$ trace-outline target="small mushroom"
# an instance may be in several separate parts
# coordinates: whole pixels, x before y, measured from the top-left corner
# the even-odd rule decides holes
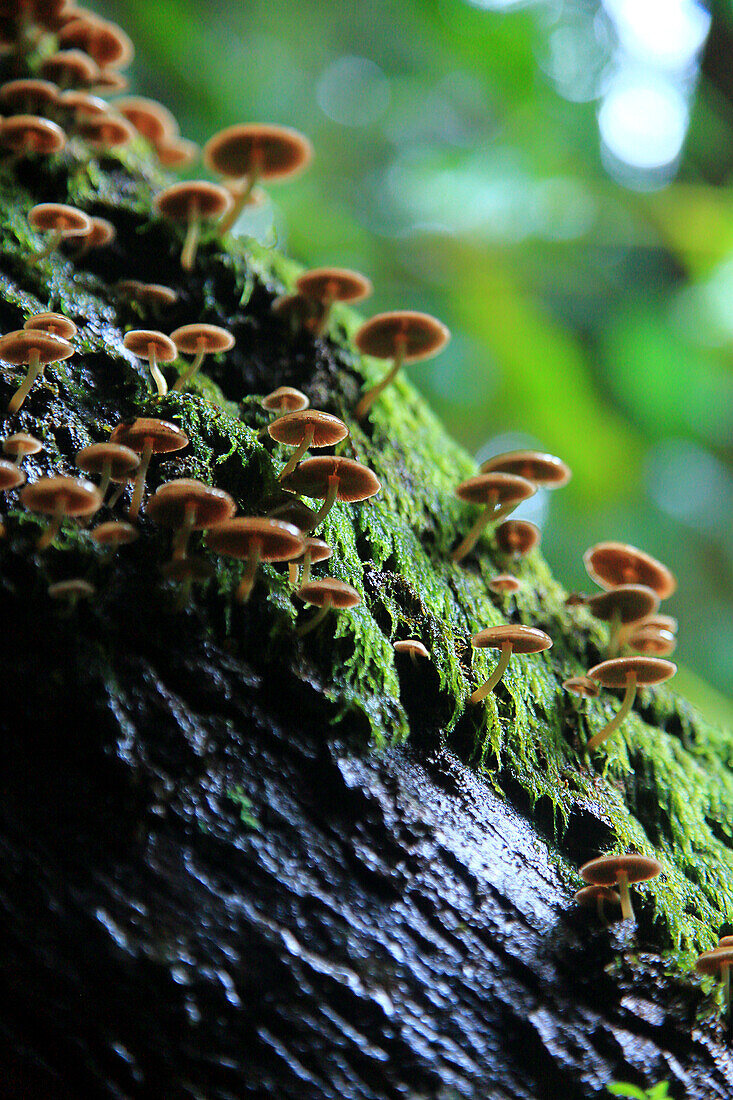
[[[301,500],[291,493],[283,493],[281,498],[268,509],[266,513],[268,518],[280,519],[292,524],[304,532],[312,530],[316,524],[317,514]]]
[[[611,657],[617,652],[620,644],[621,628],[642,622],[646,616],[655,613],[659,605],[659,597],[652,589],[640,584],[623,584],[614,588],[589,597],[585,600],[585,604],[595,618],[610,624],[610,632],[608,652]]]
[[[171,112],[163,105],[157,101],[146,97],[130,96],[115,101],[114,106],[115,110],[130,122],[145,139],[155,147],[177,139],[179,135],[179,129],[177,121]]]
[[[253,517],[236,517],[210,528],[207,533],[207,543],[211,551],[245,561],[245,571],[236,592],[236,600],[246,602],[251,594],[260,561],[282,562],[299,557],[303,552],[303,538],[297,527],[281,520]]]
[[[659,658],[640,656],[614,658],[603,662],[588,671],[587,676],[605,687],[612,688],[624,688],[625,692],[621,707],[613,718],[597,733],[591,739],[585,748],[588,753],[592,752],[610,736],[622,723],[629,713],[636,697],[637,686],[645,686],[661,684],[673,676],[677,670],[675,663]]]
[[[20,409],[35,381],[41,376],[46,365],[69,358],[74,352],[72,345],[63,339],[38,330],[17,330],[0,337],[0,359],[12,365],[27,365],[27,370],[23,381],[13,395],[8,405],[8,413],[15,413]]]
[[[154,146],[161,166],[172,168],[178,168],[185,167],[191,164],[198,158],[199,148],[196,143],[184,138],[177,138]]]
[[[674,653],[677,643],[676,635],[671,631],[650,626],[644,622],[626,638],[626,643],[629,648],[637,653],[648,656],[667,657]]]
[[[319,303],[300,294],[288,294],[277,297],[272,304],[272,313],[286,326],[293,337],[304,331],[314,335],[318,332],[321,324],[323,311]]]
[[[123,346],[139,358],[148,361],[150,373],[157,390],[158,396],[163,397],[168,393],[168,385],[158,366],[159,362],[174,362],[178,354],[175,343],[161,332],[154,330],[131,330],[124,335]]]
[[[194,583],[202,584],[211,579],[215,572],[211,564],[202,559],[187,556],[183,558],[177,558],[165,563],[159,569],[165,579],[179,582],[180,588],[176,604],[179,610],[183,609],[189,602],[192,589]]]
[[[365,501],[380,492],[381,485],[375,474],[368,468],[352,459],[336,456],[310,458],[304,461],[283,480],[285,488],[312,498],[322,499],[324,503],[315,516],[315,520],[309,530],[313,530],[322,523],[337,500],[351,503]]]
[[[482,473],[499,472],[514,474],[525,478],[544,488],[551,489],[559,488],[567,484],[571,477],[570,467],[556,456],[531,450],[518,450],[494,456],[483,463],[480,468]]]
[[[140,305],[150,307],[155,314],[159,313],[162,308],[175,304],[178,299],[178,294],[175,290],[160,284],[149,284],[134,280],[120,280],[115,285],[115,291],[123,298],[136,302]]]
[[[592,860],[580,867],[579,872],[583,880],[592,885],[608,887],[616,886],[619,891],[623,920],[635,920],[629,889],[629,885],[636,882],[647,881],[656,877],[661,873],[662,867],[656,859],[637,854],[605,855]]]
[[[303,411],[308,408],[310,403],[308,397],[298,389],[288,386],[281,386],[262,399],[261,406],[267,411],[283,415],[287,413]]]
[[[721,946],[722,940],[718,947],[700,955],[696,961],[695,968],[699,975],[716,977],[722,982],[724,994],[725,1015],[730,1020],[731,1012],[730,968],[733,963],[733,945],[728,944]]]
[[[413,311],[394,311],[376,315],[363,324],[354,337],[356,346],[361,353],[377,358],[392,359],[392,366],[378,383],[363,393],[355,409],[356,420],[363,419],[381,393],[394,380],[404,362],[414,362],[432,357],[444,348],[451,336],[447,327],[430,315]]]
[[[32,155],[47,156],[58,153],[63,150],[66,144],[66,135],[61,127],[50,120],[32,115],[14,115],[4,119],[0,131],[0,140],[4,146],[10,149],[15,159]]]
[[[59,44],[67,49],[77,49],[88,55],[102,70],[123,68],[130,64],[134,56],[133,43],[125,32],[113,22],[85,12],[67,21],[58,33]]]
[[[21,503],[32,512],[40,513],[52,517],[37,543],[39,552],[49,546],[58,533],[63,519],[89,516],[97,512],[102,504],[102,497],[97,487],[87,480],[64,476],[41,477],[38,481],[24,487],[20,494]]]
[[[24,432],[18,432],[7,437],[2,444],[3,452],[13,458],[16,466],[19,466],[26,455],[34,454],[40,452],[43,448],[41,442],[31,435]]]
[[[28,330],[46,332],[63,339],[70,342],[77,333],[77,327],[71,320],[60,314],[52,312],[44,312],[33,315],[24,322],[23,329]]]
[[[91,229],[89,233],[81,239],[81,245],[74,258],[78,260],[85,256],[92,250],[108,246],[116,240],[116,230],[113,224],[102,217],[90,217]]]
[[[43,60],[40,67],[41,76],[45,79],[55,82],[61,90],[90,87],[96,84],[100,71],[95,61],[82,50],[73,48],[65,50],[60,50]]]
[[[500,472],[478,474],[457,485],[455,493],[460,499],[468,503],[482,505],[482,511],[468,533],[450,555],[457,564],[471,551],[486,526],[503,518],[523,501],[535,494],[537,490],[534,483],[518,475]]]
[[[610,589],[622,584],[642,584],[654,590],[662,601],[673,594],[677,587],[676,579],[666,566],[649,555],[633,546],[618,542],[602,542],[590,548],[584,555],[584,563],[589,576],[602,588]]]
[[[509,555],[515,560],[522,558],[539,545],[541,536],[539,528],[529,521],[518,519],[508,519],[498,525],[494,532],[498,547],[501,552]]]
[[[64,603],[68,614],[72,613],[81,599],[92,599],[96,594],[96,589],[94,585],[81,578],[74,578],[49,584],[47,591],[50,598]]]
[[[488,587],[492,592],[506,596],[518,592],[522,587],[522,581],[510,574],[497,574],[488,581]]]
[[[291,562],[289,566],[289,579],[293,587],[308,583],[310,579],[311,565],[331,558],[333,553],[332,548],[324,541],[318,538],[306,537],[304,541],[304,548],[302,558],[302,577],[300,573],[301,559]]]
[[[191,271],[195,261],[202,222],[214,222],[221,219],[232,208],[233,200],[226,189],[216,184],[205,181],[189,181],[171,185],[157,195],[153,205],[157,213],[168,220],[186,225],[186,234],[181,255],[181,266],[184,271]]]
[[[42,203],[35,206],[29,211],[28,218],[29,224],[38,231],[48,233],[49,237],[45,248],[31,257],[30,263],[38,263],[55,251],[63,240],[86,236],[91,230],[91,222],[89,217],[81,211],[68,205],[56,203]]]
[[[109,105],[105,100],[86,91],[70,90],[60,95],[59,104],[66,111],[71,112],[74,122],[79,116],[90,115],[104,116],[109,112]]]
[[[22,78],[5,82],[0,88],[0,103],[4,109],[10,110],[14,114],[26,115],[36,117],[43,112],[50,113],[57,107],[59,100],[59,88],[54,82],[35,78]]]
[[[361,597],[358,591],[350,585],[329,576],[318,580],[312,580],[299,588],[298,595],[304,602],[317,606],[320,610],[295,631],[297,635],[302,637],[316,629],[325,618],[331,609],[351,609],[361,603]]]
[[[295,177],[311,162],[313,152],[312,145],[304,135],[288,127],[266,124],[239,124],[218,132],[205,145],[203,155],[205,165],[216,174],[227,179],[234,198],[231,208],[220,223],[220,233],[225,234],[234,226],[257,183],[261,181],[275,182]]]
[[[418,658],[425,658],[430,659],[430,653],[421,641],[415,639],[396,640],[393,644],[393,648],[396,653],[408,655],[414,664],[418,664]]]
[[[141,455],[141,462],[136,474],[132,498],[129,511],[129,517],[134,520],[139,514],[149,464],[153,454],[171,453],[187,447],[189,440],[183,429],[169,422],[152,418],[138,418],[131,422],[122,422],[115,427],[109,441],[129,447]]]
[[[471,643],[474,648],[499,648],[501,652],[499,661],[492,675],[470,695],[468,702],[474,704],[480,702],[491,693],[503,677],[513,652],[522,654],[542,652],[552,646],[552,639],[543,631],[539,629],[520,625],[507,624],[485,629],[471,637]]]
[[[297,448],[277,478],[281,481],[294,470],[308,449],[318,449],[332,446],[349,436],[348,427],[337,417],[327,413],[310,409],[285,414],[274,421],[266,428],[270,437],[279,443]]]
[[[104,500],[111,482],[128,481],[137,470],[140,464],[140,457],[137,452],[126,446],[110,442],[102,442],[85,447],[76,454],[76,465],[87,474],[97,474],[101,478],[98,488]]]
[[[26,482],[26,474],[19,468],[17,464],[6,459],[0,459],[0,492],[6,492],[18,487]]]
[[[135,526],[127,522],[118,520],[110,520],[100,524],[90,531],[91,538],[101,547],[109,548],[112,552],[121,546],[130,544],[139,538],[139,531]]]
[[[135,135],[134,128],[123,118],[110,113],[101,115],[97,113],[88,113],[77,116],[75,127],[76,133],[95,151],[101,152],[126,146],[132,141]]]
[[[194,530],[204,530],[231,518],[236,510],[236,503],[229,494],[222,490],[192,479],[183,478],[170,481],[160,486],[149,500],[146,509],[146,514],[157,524],[173,528],[175,533],[172,550],[172,560],[186,558],[190,537]]]
[[[325,331],[334,302],[354,303],[364,300],[372,294],[373,287],[369,279],[357,272],[351,270],[331,267],[313,269],[302,274],[296,281],[296,289],[303,297],[316,303],[318,307],[319,321],[315,334],[319,335]]]
[[[207,354],[220,354],[229,350],[235,345],[234,337],[225,329],[212,324],[196,323],[180,327],[170,335],[179,352],[194,355],[193,359],[171,387],[173,391],[181,391],[185,389],[200,368]]]
[[[604,926],[608,925],[605,909],[605,905],[621,906],[620,895],[610,887],[597,885],[588,885],[578,890],[574,895],[575,902],[583,907],[595,907],[599,919]]]
[[[564,689],[573,694],[582,698],[596,698],[600,692],[600,685],[584,675],[580,675],[567,678],[562,685]]]

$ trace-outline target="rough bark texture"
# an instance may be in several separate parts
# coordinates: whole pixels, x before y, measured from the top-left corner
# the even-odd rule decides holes
[[[205,244],[192,276],[181,277],[176,233],[149,218],[154,179],[141,150],[98,164],[76,140],[51,163],[24,161],[0,178],[0,214],[3,220],[0,327],[7,332],[40,307],[59,309],[81,325],[78,355],[47,373],[3,431],[30,430],[44,440],[45,451],[26,462],[30,479],[52,471],[73,473],[73,454],[128,416],[145,413],[176,421],[190,434],[190,448],[151,469],[151,487],[174,476],[198,476],[233,493],[242,511],[261,513],[275,497],[283,452],[255,436],[265,419],[255,398],[284,382],[305,388],[315,406],[345,416],[353,433],[347,451],[377,470],[384,492],[367,506],[339,506],[322,533],[336,551],[328,571],[360,588],[365,604],[300,642],[292,634],[298,610],[283,569],[266,568],[246,609],[231,600],[240,567],[209,555],[217,574],[182,612],[158,573],[169,539],[142,516],[140,541],[112,557],[96,548],[86,529],[69,526],[45,555],[34,553],[39,523],[8,493],[0,573],[4,658],[0,890],[4,947],[0,976],[2,1097],[343,1098],[586,1098],[603,1095],[610,1080],[669,1081],[671,1096],[703,1100],[732,1095],[733,1065],[710,990],[689,975],[691,957],[731,927],[731,739],[711,730],[668,692],[644,693],[627,726],[589,766],[577,748],[616,704],[609,698],[578,706],[560,691],[561,679],[600,659],[604,633],[583,611],[570,611],[539,554],[520,567],[525,587],[515,603],[490,596],[485,580],[503,564],[488,536],[460,568],[447,552],[473,518],[451,495],[456,482],[474,470],[405,382],[383,397],[365,427],[349,417],[361,384],[379,370],[346,350],[351,317],[341,313],[325,340],[290,336],[269,309],[293,265],[250,244]],[[238,345],[186,394],[152,399],[144,370],[120,346],[124,327],[173,327],[199,318],[231,327]],[[576,864],[606,849],[634,847],[660,856],[666,874],[636,894],[640,926],[606,928],[572,904]],[[29,268],[25,258],[38,245],[25,220],[29,207],[38,200],[68,200],[116,222],[118,242],[76,264],[62,254]],[[470,633],[510,618],[543,627],[556,641],[549,654],[515,660],[495,697],[467,711],[464,700],[492,659],[470,654]],[[155,319],[117,302],[111,286],[129,276],[165,282],[180,290],[180,303]],[[66,616],[47,598],[48,581],[78,575],[96,582],[98,599]],[[433,658],[415,665],[393,654],[393,638],[421,636]],[[19,370],[2,364],[0,396],[5,404],[19,381]]]

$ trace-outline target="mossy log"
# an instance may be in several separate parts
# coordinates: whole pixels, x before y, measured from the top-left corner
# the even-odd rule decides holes
[[[113,556],[95,545],[86,527],[70,525],[44,554],[35,552],[38,524],[11,492],[4,497],[0,573],[4,660],[0,889],[4,948],[0,976],[0,1091],[4,1099],[88,1097],[243,1098],[583,1098],[603,1095],[610,1080],[670,1081],[670,1095],[695,1100],[731,1097],[733,1065],[716,998],[689,973],[694,955],[733,925],[733,745],[666,689],[642,693],[630,720],[589,765],[580,748],[615,706],[610,697],[578,703],[561,690],[561,681],[601,659],[605,636],[583,608],[566,608],[565,595],[536,551],[520,566],[524,588],[510,602],[489,593],[486,579],[506,565],[488,534],[460,567],[449,554],[473,518],[452,492],[475,465],[448,437],[410,385],[398,380],[360,425],[351,415],[360,391],[381,369],[349,350],[354,317],[337,309],[327,336],[291,335],[270,307],[296,276],[294,263],[245,239],[225,245],[204,238],[193,272],[180,272],[180,236],[149,213],[160,181],[143,148],[98,160],[76,139],[51,161],[22,160],[0,175],[0,330],[9,332],[41,308],[61,311],[79,324],[78,353],[48,369],[3,432],[31,431],[45,447],[25,462],[29,477],[74,470],[74,454],[132,415],[157,415],[184,427],[191,446],[151,467],[150,488],[175,476],[197,477],[231,492],[242,512],[261,514],[276,500],[283,451],[257,433],[268,420],[257,399],[279,384],[297,385],[317,407],[344,417],[352,433],[345,451],[377,472],[383,492],[365,505],[337,505],[321,532],[335,550],[328,572],[358,588],[364,603],[301,640],[293,632],[300,610],[283,567],[264,566],[249,605],[233,601],[242,566],[207,553],[216,573],[183,610],[159,572],[170,538],[141,515],[141,539]],[[146,369],[121,346],[126,327],[173,328],[200,319],[231,329],[237,346],[197,376],[189,392],[153,397]],[[603,851],[633,848],[660,858],[665,874],[637,891],[638,928],[604,926],[572,903],[578,863]],[[32,266],[28,209],[48,200],[72,203],[115,223],[117,242],[76,261],[63,249]],[[543,628],[555,641],[549,653],[514,660],[497,692],[477,708],[465,702],[492,659],[470,650],[470,634],[508,619]],[[154,317],[117,297],[113,285],[125,277],[165,283],[178,290],[179,302]],[[48,600],[47,584],[75,575],[93,581],[99,595],[68,615]],[[422,638],[432,657],[415,663],[393,651],[395,638]],[[0,363],[0,397],[5,405],[19,382],[19,370]]]

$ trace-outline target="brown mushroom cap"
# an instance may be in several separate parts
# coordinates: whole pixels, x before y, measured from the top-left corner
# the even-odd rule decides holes
[[[28,78],[23,78],[5,82],[0,88],[0,102],[6,108],[37,109],[47,109],[56,106],[59,100],[59,88],[54,82],[40,79]]]
[[[362,301],[373,293],[373,287],[371,281],[359,273],[351,270],[332,267],[325,267],[309,270],[298,278],[295,285],[298,292],[308,298],[323,302],[335,301],[350,302]]]
[[[214,172],[225,177],[240,179],[255,173],[261,179],[272,181],[281,180],[298,174],[309,164],[313,154],[312,144],[302,134],[288,127],[264,124],[240,124],[228,128],[214,135],[205,145],[203,155],[205,165]]]
[[[31,435],[23,432],[18,432],[7,437],[2,443],[3,453],[15,456],[32,454],[37,453],[43,449],[41,442]]]
[[[62,46],[79,50],[89,55],[100,68],[124,68],[132,61],[134,54],[133,44],[125,32],[115,24],[91,14],[85,13],[80,17],[67,21],[59,32],[59,41]]]
[[[79,87],[84,87],[94,85],[100,74],[99,68],[93,59],[84,52],[75,48],[65,50],[61,50],[46,58],[41,64],[40,71],[43,77],[55,82],[61,86],[72,85]]]
[[[497,574],[488,581],[488,586],[491,591],[495,593],[509,594],[518,591],[522,586],[522,582],[517,578],[510,574]]]
[[[677,666],[673,663],[664,659],[642,656],[630,656],[610,659],[599,664],[588,670],[587,676],[608,688],[625,688],[630,675],[635,674],[638,686],[649,686],[662,683],[676,674]]]
[[[450,333],[446,326],[430,315],[414,311],[392,311],[376,315],[363,324],[354,336],[356,347],[364,354],[379,358],[393,358],[402,352],[404,361],[413,362],[434,356],[445,346],[450,338]]]
[[[170,335],[179,352],[186,354],[194,354],[202,350],[207,354],[216,354],[230,350],[234,345],[235,341],[233,336],[225,329],[215,325],[200,323],[195,323],[179,327]]]
[[[32,316],[25,321],[23,326],[24,330],[34,330],[44,331],[70,342],[77,332],[77,327],[71,320],[60,314],[52,312],[44,312]]]
[[[514,653],[520,654],[541,652],[553,646],[552,639],[542,630],[521,625],[507,624],[485,629],[472,636],[471,643],[474,648],[501,648],[507,644],[511,645]]]
[[[26,480],[26,476],[23,470],[18,467],[15,463],[5,459],[0,459],[0,492],[5,492],[24,484]]]
[[[718,943],[717,948],[729,947],[733,947],[733,936],[730,935],[720,938]]]
[[[459,484],[455,490],[455,495],[465,502],[481,505],[485,505],[493,501],[498,505],[502,504],[518,503],[533,496],[537,490],[536,484],[518,475],[496,472],[498,473],[485,473],[474,476]]]
[[[358,591],[349,584],[330,577],[326,577],[316,580],[312,580],[299,588],[298,595],[304,602],[317,606],[322,607],[328,604],[337,609],[345,609],[352,608],[361,603],[361,597]]]
[[[69,205],[54,203],[42,203],[32,207],[28,214],[29,225],[40,231],[61,233],[64,237],[85,236],[91,231],[91,222],[89,217],[81,211]]]
[[[430,658],[430,654],[426,647],[418,639],[406,639],[393,642],[394,652],[407,654],[412,657],[418,657]]]
[[[616,621],[623,624],[638,622],[656,611],[659,605],[659,596],[651,589],[639,584],[624,584],[587,598],[585,604],[596,618],[606,622]]]
[[[276,518],[292,524],[303,531],[312,530],[317,514],[297,497],[289,493],[284,495],[267,513],[269,518]]]
[[[247,559],[254,548],[258,546],[260,559],[267,561],[286,561],[300,556],[303,551],[303,539],[299,530],[293,525],[280,520],[256,517],[237,517],[223,522],[209,529],[206,536],[208,545],[212,551],[240,559]]]
[[[578,890],[574,895],[574,900],[580,905],[584,907],[596,907],[599,900],[606,903],[620,905],[620,897],[611,887],[598,885],[589,885]]]
[[[564,681],[562,685],[564,689],[575,695],[586,698],[593,698],[598,696],[600,692],[600,685],[587,677],[582,675],[568,678]]]
[[[128,87],[128,81],[121,73],[111,70],[102,70],[97,76],[92,86],[92,90],[97,94],[104,95],[119,93],[126,91]]]
[[[118,293],[142,304],[157,306],[163,306],[175,304],[178,299],[178,293],[174,290],[160,284],[149,284],[134,280],[120,280],[115,284],[115,288]]]
[[[75,578],[53,583],[49,585],[47,590],[48,594],[51,599],[69,599],[90,598],[96,595],[96,589],[94,585],[87,581],[81,578]]]
[[[311,409],[307,409],[284,414],[269,425],[267,431],[275,441],[292,446],[298,446],[309,431],[313,429],[313,439],[310,446],[317,449],[334,445],[349,435],[348,428],[337,416]]]
[[[62,107],[75,113],[85,115],[106,115],[109,111],[109,105],[104,99],[84,91],[70,90],[60,95],[59,100]]]
[[[172,362],[177,358],[178,354],[175,343],[163,333],[155,330],[132,330],[123,337],[123,346],[139,358],[145,360],[150,358],[150,345],[153,345],[155,357],[161,362]]]
[[[23,329],[8,333],[0,338],[0,359],[12,365],[24,365],[29,363],[30,356],[34,352],[39,353],[39,362],[44,365],[66,359],[73,355],[74,349],[68,341],[40,330],[27,330]]]
[[[335,456],[323,456],[305,460],[283,480],[284,487],[312,498],[322,499],[327,496],[330,478],[335,476],[338,480],[337,500],[348,502],[362,501],[375,495],[381,490],[381,485],[375,474],[371,470],[354,460]]]
[[[545,488],[558,488],[567,484],[571,477],[571,470],[559,457],[531,450],[518,450],[494,456],[483,463],[480,468],[482,472],[502,472],[520,475]]]
[[[103,247],[113,242],[116,237],[116,229],[109,221],[103,218],[94,216],[90,218],[91,224],[91,228],[90,232],[84,239],[84,247],[86,251],[95,248]]]
[[[156,145],[155,150],[161,165],[171,168],[177,168],[189,165],[197,158],[199,149],[196,143],[184,138],[176,138]],[[256,202],[261,192],[257,191],[252,197],[252,201]]]
[[[643,623],[628,637],[627,642],[628,647],[643,655],[647,656],[668,657],[676,650],[677,640],[675,634],[670,631],[659,628],[650,627]]]
[[[274,411],[282,413],[301,411],[308,408],[310,403],[308,397],[296,388],[287,386],[280,386],[261,400],[262,407],[268,411]]]
[[[153,202],[154,209],[162,216],[173,221],[188,222],[192,216],[202,219],[211,220],[221,217],[231,209],[233,201],[228,191],[219,185],[205,181],[188,181],[175,184],[158,193]]]
[[[110,435],[110,442],[120,443],[139,453],[143,453],[146,443],[150,442],[154,453],[169,453],[182,449],[188,445],[189,439],[185,432],[175,424],[154,418],[137,418],[132,423],[123,422],[117,425]]]
[[[169,527],[178,527],[192,514],[191,528],[195,530],[201,530],[230,519],[236,511],[236,504],[232,497],[223,490],[208,485],[196,480],[183,478],[168,482],[160,486],[148,501],[146,509],[147,514],[155,523]]]
[[[672,595],[677,587],[676,578],[664,565],[649,555],[633,546],[618,542],[610,541],[600,543],[590,548],[584,555],[584,563],[589,576],[602,588],[608,589],[624,583],[642,584],[654,590],[662,600]]]
[[[528,553],[539,544],[541,536],[539,528],[529,521],[518,519],[508,519],[498,525],[495,530],[495,535],[499,549],[503,552],[523,556]]]
[[[91,146],[98,149],[114,148],[126,145],[135,137],[135,130],[127,120],[108,113],[103,115],[95,114],[80,115],[76,122],[76,132]]]
[[[77,453],[75,459],[76,465],[86,473],[102,474],[106,469],[110,468],[110,476],[113,481],[126,480],[136,471],[140,464],[140,458],[137,452],[126,446],[111,442],[104,442],[87,446]]]
[[[711,976],[718,976],[723,968],[729,966],[733,965],[733,946],[727,946],[721,947],[719,946],[700,955],[696,961],[695,968],[700,975]]]
[[[650,628],[668,631],[675,635],[678,630],[678,620],[673,616],[657,613],[646,618],[643,624],[644,628]]]
[[[333,554],[333,550],[324,540],[310,536],[303,539],[303,556],[308,552],[312,564],[327,560],[331,558]]]
[[[111,520],[98,525],[90,533],[92,538],[101,546],[117,546],[129,544],[137,540],[139,536],[139,532],[137,528],[128,522],[116,520]]]
[[[20,495],[21,503],[31,511],[51,515],[61,509],[64,515],[74,517],[89,515],[98,511],[102,504],[102,497],[97,487],[87,480],[65,476],[44,477],[33,483],[25,486]]]
[[[26,153],[30,152],[42,155],[49,155],[60,152],[66,146],[66,135],[60,126],[50,120],[30,115],[17,115],[4,118],[0,132],[0,141],[16,153]]]
[[[605,855],[592,860],[580,867],[579,872],[584,881],[594,885],[611,886],[619,882],[619,876],[625,876],[629,883],[645,881],[655,878],[662,872],[662,866],[656,859],[637,854]]]

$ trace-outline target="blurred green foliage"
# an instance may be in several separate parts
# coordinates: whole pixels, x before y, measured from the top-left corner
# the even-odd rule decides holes
[[[300,181],[271,189],[272,203],[241,230],[282,245],[306,264],[335,263],[360,269],[374,278],[376,292],[366,311],[403,307],[427,309],[449,323],[455,337],[445,354],[408,372],[458,439],[478,455],[529,443],[564,456],[575,472],[570,487],[541,503],[545,551],[558,577],[571,589],[588,589],[580,555],[593,541],[610,538],[630,541],[666,561],[679,577],[680,590],[664,609],[680,617],[680,689],[716,718],[731,721],[731,706],[724,694],[733,677],[733,477],[733,309],[733,199],[728,180],[733,114],[725,71],[730,32],[726,7],[716,10],[680,166],[674,180],[659,190],[629,190],[608,175],[600,153],[596,103],[591,94],[564,97],[546,72],[567,27],[598,27],[604,11],[594,0],[520,6],[499,12],[458,0],[350,0],[334,5],[315,0],[156,0],[153,4],[108,0],[96,7],[121,23],[137,43],[132,89],[164,101],[178,115],[183,135],[201,141],[227,124],[250,120],[288,123],[310,135],[318,157]],[[601,82],[605,57],[597,36],[571,65],[576,83]]]

